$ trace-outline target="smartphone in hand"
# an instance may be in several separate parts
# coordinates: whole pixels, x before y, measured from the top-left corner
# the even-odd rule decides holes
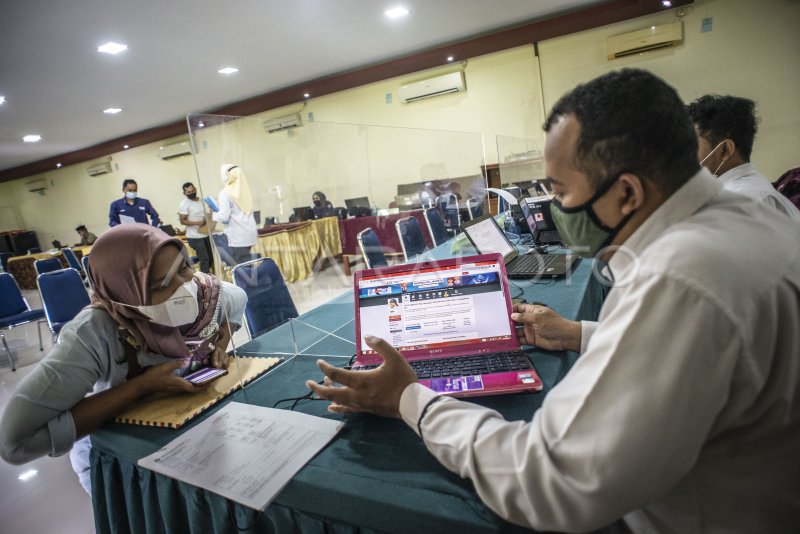
[[[203,385],[228,373],[227,369],[214,368],[210,367],[205,367],[187,375],[183,378],[195,385]]]

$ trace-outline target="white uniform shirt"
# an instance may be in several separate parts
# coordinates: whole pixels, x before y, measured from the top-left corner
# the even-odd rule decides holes
[[[473,480],[478,493],[488,506],[507,520],[541,530],[584,531],[601,527],[622,517],[634,532],[714,533],[719,532],[797,532],[800,516],[800,227],[763,203],[724,191],[704,170],[673,195],[624,243],[633,256],[617,252],[608,265],[616,281],[605,302],[598,322],[574,367],[549,393],[530,423],[505,421],[498,413],[470,403],[447,398],[430,406],[421,424],[425,445],[448,469]],[[400,403],[401,418],[416,431],[422,409],[437,393],[414,383],[403,392]]]
[[[228,238],[229,247],[250,247],[256,244],[257,238],[257,226],[253,214],[245,214],[230,198],[224,189],[219,193],[218,204],[219,211],[213,213],[213,219],[226,225],[225,232]]]
[[[200,222],[204,220],[205,214],[205,210],[203,202],[199,199],[194,201],[184,197],[179,207],[179,215],[186,215],[189,222]],[[186,237],[192,239],[198,239],[207,237],[209,234],[199,232],[198,226],[189,225],[185,227],[186,229]]]
[[[766,177],[759,173],[751,163],[746,163],[729,170],[717,179],[722,183],[724,189],[730,191],[745,195],[767,203],[795,220],[800,220],[800,211],[791,201],[776,190]]]

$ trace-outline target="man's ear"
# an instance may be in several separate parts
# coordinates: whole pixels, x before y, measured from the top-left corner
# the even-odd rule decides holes
[[[734,154],[737,149],[735,143],[732,139],[727,138],[722,141],[722,145],[720,148],[720,156],[724,158],[730,158]]]
[[[635,210],[639,209],[645,202],[646,190],[642,179],[637,175],[629,173],[623,173],[620,177],[618,183],[621,190],[621,194],[619,198],[619,206],[623,214],[627,215]]]

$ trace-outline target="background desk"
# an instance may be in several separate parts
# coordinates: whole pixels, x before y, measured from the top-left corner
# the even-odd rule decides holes
[[[315,261],[319,258],[331,257],[341,253],[341,242],[339,236],[338,218],[333,217],[327,217],[321,219],[298,223],[290,223],[273,225],[265,230],[259,230],[259,237],[253,250],[275,261],[287,282],[292,282],[304,279],[311,275],[314,269]]]
[[[402,421],[366,415],[344,416],[346,424],[337,437],[299,472],[262,514],[228,501],[223,497],[135,466],[136,461],[172,441],[183,431],[114,424],[108,424],[93,434],[92,468],[93,502],[97,532],[206,532],[225,533],[236,531],[233,520],[241,527],[255,525],[249,532],[423,532],[450,530],[457,532],[490,532],[523,530],[500,519],[480,501],[471,483],[444,469],[427,450],[422,442]],[[342,367],[354,352],[354,334],[352,294],[348,293],[242,346],[239,350],[246,354],[294,353],[296,342],[297,355],[228,400],[271,407],[277,400],[306,394],[305,380],[323,378],[314,362],[319,356]],[[591,263],[582,261],[568,281],[515,281],[511,294],[522,291],[527,299],[545,302],[570,319],[596,319],[605,293],[604,288],[591,277]],[[544,392],[479,398],[473,401],[497,410],[510,420],[530,420],[549,390],[564,376],[576,358],[576,354],[530,351],[530,356],[544,383]],[[328,418],[343,418],[326,411],[327,402],[306,400],[298,403],[297,410]]]

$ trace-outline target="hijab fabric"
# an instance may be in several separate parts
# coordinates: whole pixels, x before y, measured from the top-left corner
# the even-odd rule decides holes
[[[240,167],[232,164],[223,164],[221,167],[221,179],[224,185],[224,189],[232,200],[244,213],[248,215],[253,212],[253,203],[249,186],[244,173]]]
[[[195,273],[195,281],[198,287],[199,313],[194,323],[177,327],[173,327],[152,323],[138,310],[117,304],[122,303],[132,306],[152,304],[149,288],[149,271],[154,258],[162,248],[172,246],[185,253],[183,242],[148,224],[135,223],[116,226],[105,232],[96,240],[89,257],[89,265],[94,287],[91,306],[106,310],[124,333],[125,340],[140,350],[175,358],[185,358],[188,354],[187,341],[208,336],[211,330],[217,330],[216,318],[219,305],[220,283],[215,277],[202,273]]]

